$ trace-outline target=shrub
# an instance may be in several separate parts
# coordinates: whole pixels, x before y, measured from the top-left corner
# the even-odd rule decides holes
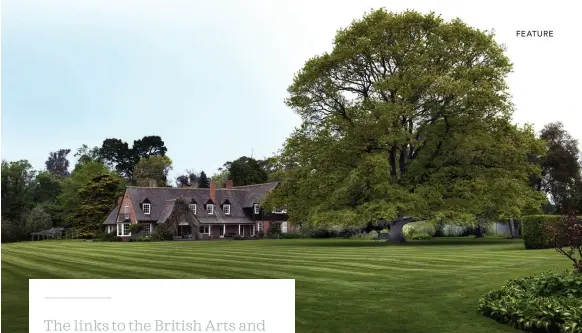
[[[110,233],[104,232],[103,232],[99,235],[98,240],[103,241],[120,241],[122,240],[121,237],[118,237],[115,232]]]
[[[523,216],[521,220],[522,222],[522,228],[524,243],[526,249],[543,249],[552,247],[549,240],[548,235],[544,233],[544,230],[548,224],[557,222],[560,218],[560,216],[554,215],[532,215],[528,216]]]
[[[442,236],[449,237],[457,237],[462,236],[465,231],[468,228],[459,225],[453,224],[447,224],[445,225],[444,225],[441,232]]]
[[[578,220],[574,214],[562,217],[558,222],[544,225],[544,234],[548,239],[549,244],[553,246],[561,254],[565,256],[574,263],[574,269],[582,274],[582,221]]]
[[[482,296],[479,301],[479,312],[498,321],[529,332],[557,332],[582,333],[582,310],[582,274],[569,271],[560,273],[547,273],[510,280],[498,290],[491,291]]]
[[[415,222],[407,224],[403,227],[403,233],[406,239],[419,239],[417,238],[412,238],[416,235],[429,235],[431,239],[436,233],[436,229],[433,223],[425,222]],[[427,239],[426,237],[421,239]]]
[[[314,238],[331,238],[338,237],[339,233],[337,231],[325,229],[315,229],[308,232],[309,237]]]
[[[408,239],[413,240],[427,240],[432,239],[433,236],[429,234],[421,233],[419,234],[415,234],[413,235]]]
[[[173,239],[173,233],[168,226],[169,225],[163,224],[161,224],[156,227],[155,231],[151,236],[152,241],[156,241],[171,240]]]
[[[373,240],[377,238],[378,236],[378,232],[374,230],[373,230],[368,233],[364,233],[366,232],[356,234],[350,237],[350,239],[359,240]]]
[[[280,235],[281,240],[282,239],[299,239],[304,238],[304,235],[300,233],[284,233]]]

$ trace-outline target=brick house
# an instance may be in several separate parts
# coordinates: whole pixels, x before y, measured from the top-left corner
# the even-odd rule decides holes
[[[232,180],[228,180],[226,188],[217,189],[215,184],[211,183],[210,188],[178,188],[156,187],[128,187],[123,196],[118,200],[118,204],[103,223],[106,232],[113,233],[123,238],[127,238],[131,236],[130,224],[140,223],[144,225],[142,234],[146,236],[151,235],[155,230],[157,225],[164,224],[173,210],[176,199],[181,198],[185,201],[198,223],[200,233],[203,239],[217,239],[238,236],[249,238],[254,236],[261,232],[267,232],[276,225],[284,233],[295,231],[295,227],[287,223],[287,215],[285,210],[266,212],[259,204],[260,200],[271,190],[278,186],[278,182],[232,187]],[[174,239],[188,239],[193,238],[192,226],[185,221],[180,221],[174,235]]]

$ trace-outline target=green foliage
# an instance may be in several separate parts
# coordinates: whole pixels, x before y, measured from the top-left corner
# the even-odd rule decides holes
[[[33,199],[35,186],[35,172],[30,164],[26,159],[12,162],[1,161],[1,197],[2,219],[7,219],[11,221],[21,221],[24,216],[34,205]]]
[[[215,183],[218,189],[219,188],[225,188],[226,186],[227,181],[230,177],[229,172],[226,170],[218,170],[220,171],[216,173],[211,177],[211,181]]]
[[[279,158],[283,171],[281,185],[266,199],[265,207],[287,207],[290,221],[303,221],[321,226],[340,225],[363,225],[381,218],[389,220],[399,216],[412,216],[422,220],[447,218],[473,225],[478,217],[505,217],[518,216],[537,210],[545,199],[542,193],[532,190],[529,177],[540,173],[539,165],[526,159],[527,154],[542,154],[545,148],[543,141],[537,139],[531,126],[518,127],[510,122],[512,110],[505,77],[512,69],[502,47],[495,42],[493,35],[470,27],[459,20],[446,21],[432,14],[425,15],[412,11],[392,13],[377,9],[337,33],[332,51],[310,59],[297,74],[288,90],[290,95],[286,102],[302,118],[302,123],[287,140]]]
[[[574,214],[570,214],[567,216],[563,216],[559,221],[549,224],[544,225],[544,235],[547,235],[550,244],[561,254],[565,256],[572,261],[575,270],[582,274],[582,220],[579,220]]]
[[[159,224],[161,225],[157,225],[155,230],[151,237],[152,241],[159,241],[172,240],[173,238],[173,230],[166,224]]]
[[[69,162],[66,156],[72,151],[69,149],[61,149],[56,152],[50,152],[49,157],[45,163],[47,171],[52,174],[58,177],[63,178],[70,176],[69,167]]]
[[[150,186],[150,181],[155,181],[156,185],[162,187],[168,186],[168,174],[172,169],[172,160],[167,156],[154,155],[141,158],[134,168],[133,177],[134,182],[139,186]]]
[[[433,237],[436,233],[436,229],[434,224],[430,222],[426,222],[420,221],[422,222],[415,222],[407,224],[403,228],[403,233],[406,239],[429,239]],[[424,238],[417,238],[422,237]]]
[[[554,223],[560,220],[560,215],[528,215],[521,218],[523,233],[524,244],[526,249],[541,249],[553,247],[549,242],[548,235],[544,233],[544,228],[546,224],[550,223]]]
[[[57,175],[47,172],[40,172],[36,177],[35,181],[34,198],[35,203],[55,202],[58,196],[61,192],[61,182]]]
[[[432,239],[433,236],[427,233],[416,233],[418,234],[414,234],[407,239],[414,240],[428,240]]]
[[[455,224],[445,224],[442,228],[441,232],[442,236],[449,237],[458,237],[462,235],[465,231],[466,228],[463,226]]]
[[[559,332],[578,333],[582,332],[582,275],[574,272],[565,272],[561,273],[547,273],[510,280],[501,289],[490,291],[479,299],[479,311],[485,315],[501,322],[529,332]]]
[[[132,148],[125,142],[119,139],[109,138],[103,141],[102,147],[99,148],[99,157],[110,167],[115,168],[119,174],[128,179],[132,179],[135,166],[142,158],[146,158],[152,156],[165,156],[167,149],[163,140],[158,136],[144,136],[142,139],[134,140]]]
[[[204,171],[201,171],[201,172],[198,179],[198,188],[209,188],[210,186],[210,179],[209,179]]]
[[[582,178],[580,162],[580,154],[578,140],[574,139],[565,129],[561,122],[554,122],[546,125],[541,131],[540,136],[543,140],[547,142],[547,150],[544,155],[538,157],[542,167],[542,173],[540,177],[536,178],[536,184],[537,188],[551,195],[552,201],[559,207],[559,211],[566,213],[570,212],[574,212],[577,208],[581,208],[580,204],[582,200]]]
[[[45,230],[47,230],[53,227],[53,222],[52,224],[51,216],[40,206],[36,206],[28,215],[26,219],[25,228],[25,233],[28,234]]]
[[[116,204],[115,199],[118,192],[121,181],[119,177],[105,173],[106,174],[100,174],[94,177],[88,182],[81,186],[78,191],[79,199],[79,205],[77,206],[72,219],[73,226],[83,238],[94,238],[99,235],[103,222]]]
[[[132,223],[134,224],[130,224],[129,229],[132,234],[132,236],[135,232],[136,234],[144,230],[145,227],[144,224],[138,223]]]
[[[10,220],[3,218],[1,222],[1,242],[3,243],[20,241],[25,239],[24,223],[19,220],[13,221],[15,220]]]
[[[82,164],[77,164],[70,177],[67,178],[63,181],[61,194],[57,198],[57,203],[61,206],[63,217],[66,223],[71,223],[73,220],[80,203],[80,199],[79,192],[82,187],[91,182],[92,179],[100,175],[110,173],[106,165],[100,162],[88,161]]]
[[[110,233],[104,232],[102,232],[97,239],[101,241],[106,241],[111,242],[116,241],[120,241],[122,240],[121,237],[118,237],[115,232]]]
[[[233,161],[225,163],[224,166],[228,172],[233,182],[233,186],[240,186],[264,183],[268,181],[268,173],[261,162],[251,157],[243,156]]]

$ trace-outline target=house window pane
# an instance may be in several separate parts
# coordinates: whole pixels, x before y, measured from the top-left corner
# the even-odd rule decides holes
[[[226,215],[230,215],[230,206],[231,205],[227,204],[223,206],[223,210]]]
[[[123,235],[128,236],[130,233],[129,229],[130,225],[128,224],[123,224]]]
[[[145,223],[144,230],[144,235],[146,236],[150,236],[151,234],[151,224],[147,223],[146,225]]]
[[[208,214],[213,214],[214,206],[213,204],[207,204],[207,205],[206,209]]]
[[[189,204],[189,208],[195,215],[196,213],[196,204]]]
[[[151,208],[150,204],[143,204],[143,210],[144,214],[149,215],[150,213],[150,208]]]

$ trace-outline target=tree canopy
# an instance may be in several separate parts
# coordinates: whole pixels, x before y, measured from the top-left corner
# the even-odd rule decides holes
[[[565,129],[561,122],[556,122],[545,125],[540,134],[540,138],[547,142],[547,149],[544,154],[539,159],[541,164],[542,170],[541,176],[536,178],[535,184],[538,190],[543,190],[550,195],[554,204],[558,206],[560,211],[567,212],[571,212],[581,208],[580,204],[582,192],[582,178],[580,162],[580,152],[578,146],[578,141],[571,136]]]
[[[233,182],[233,186],[240,186],[264,183],[268,181],[268,174],[263,163],[251,157],[243,156],[233,161],[225,162],[224,166]]]
[[[448,218],[470,222],[482,217],[517,216],[525,210],[537,208],[542,198],[529,186],[529,176],[539,173],[539,166],[527,159],[528,154],[542,152],[544,147],[529,125],[521,128],[511,124],[512,107],[505,79],[512,67],[501,46],[495,42],[493,34],[470,27],[458,19],[447,22],[432,13],[424,15],[414,11],[391,13],[382,9],[371,12],[336,34],[333,51],[309,59],[293,80],[286,103],[301,117],[302,123],[287,140],[281,153],[280,162],[284,169],[283,182],[265,203],[274,207],[286,206],[292,220],[321,224],[361,224],[382,218],[389,219],[406,216],[428,219]]]
[[[56,152],[50,152],[49,157],[45,163],[47,171],[59,177],[64,178],[70,176],[69,167],[69,162],[66,156],[72,151],[69,149],[61,149]]]
[[[130,148],[127,142],[114,138],[109,138],[104,140],[102,146],[99,150],[99,155],[108,166],[118,171],[121,175],[127,179],[133,179],[133,175],[134,169],[141,159],[151,156],[165,156],[167,149],[161,137],[157,136],[144,136],[142,139],[134,140],[132,148]]]
[[[154,155],[141,158],[139,162],[136,164],[133,176],[135,183],[139,186],[149,186],[150,181],[155,181],[157,186],[166,187],[168,186],[168,174],[172,167],[172,160],[167,156]]]

